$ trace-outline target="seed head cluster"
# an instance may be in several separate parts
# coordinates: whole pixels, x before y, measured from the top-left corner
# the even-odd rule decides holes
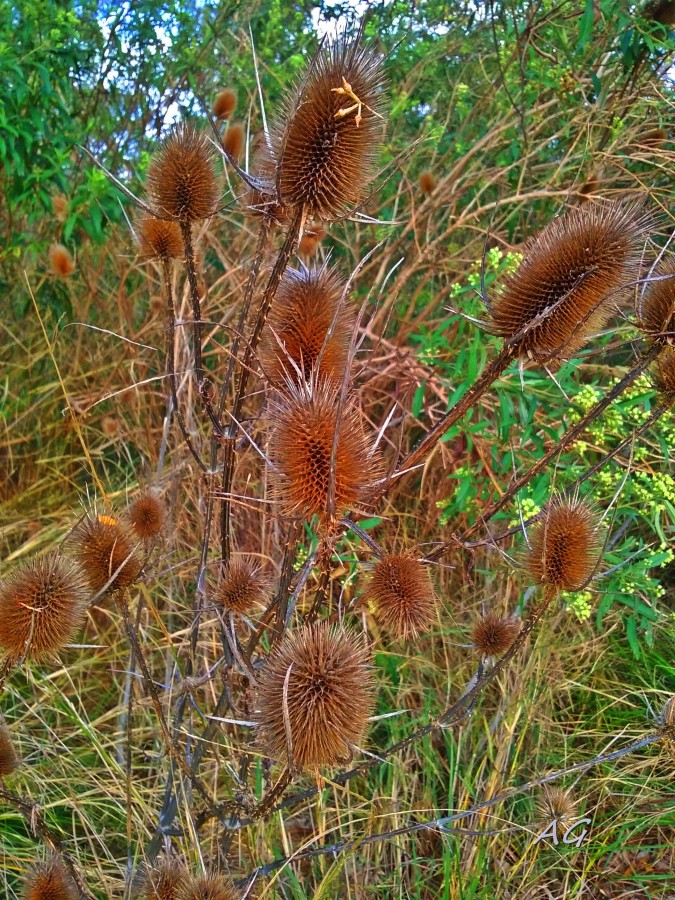
[[[24,900],[78,900],[79,893],[71,877],[58,857],[53,856],[47,860],[35,863],[28,872],[25,879],[23,896]]]
[[[429,631],[435,620],[438,601],[433,586],[429,567],[412,555],[402,553],[387,555],[376,562],[365,588],[364,599],[372,604],[377,618],[387,630],[397,637],[407,640]]]
[[[598,525],[594,511],[584,503],[556,500],[551,504],[545,517],[534,526],[530,539],[530,546],[526,560],[526,570],[534,582],[545,586],[556,594],[562,591],[577,591],[584,587],[592,575],[598,559],[601,547]]]
[[[129,587],[137,581],[142,568],[142,560],[138,547],[138,539],[132,528],[123,520],[115,516],[99,514],[86,514],[74,529],[71,538],[74,554],[81,566],[88,584],[93,593],[98,593],[112,580],[107,588],[108,592],[120,591]]]
[[[234,123],[227,128],[223,140],[224,147],[233,159],[238,162],[242,155],[245,144],[245,134],[244,127],[239,123]]]
[[[66,278],[74,272],[75,268],[75,264],[72,256],[64,245],[56,243],[50,246],[49,251],[49,261],[51,272],[55,275],[62,278]]]
[[[149,258],[164,261],[181,257],[183,253],[183,244],[179,225],[176,221],[154,218],[150,216],[144,216],[138,222],[137,231],[139,243],[143,255]]]
[[[341,629],[324,622],[307,626],[287,636],[269,658],[258,682],[255,717],[259,727],[258,736],[260,747],[271,757],[289,763],[296,769],[315,769],[343,762],[363,740],[373,701],[373,684],[369,666],[370,652],[364,641]]]
[[[15,771],[19,764],[19,762],[9,729],[3,717],[0,715],[0,780]]]
[[[216,96],[213,105],[213,115],[217,120],[226,119],[230,119],[236,107],[237,98],[235,92],[230,89],[222,89]]]
[[[215,165],[214,150],[205,133],[186,125],[180,125],[171,134],[159,149],[148,171],[148,188],[152,204],[158,216],[188,223],[212,216],[217,208],[220,194],[220,187]]]
[[[433,192],[436,186],[436,179],[431,171],[426,170],[420,174],[418,182],[421,193],[429,197]]]
[[[503,655],[513,644],[520,630],[521,624],[517,617],[506,617],[490,612],[476,623],[472,632],[472,642],[479,653],[484,657],[498,657]]]
[[[660,264],[653,274],[653,278],[646,287],[640,316],[640,324],[643,330],[655,340],[665,344],[675,345],[675,256],[671,256]]]
[[[181,891],[186,885],[189,877],[186,868],[174,859],[164,859],[159,865],[148,870],[142,885],[140,896],[145,900],[178,900]]]
[[[558,832],[564,831],[577,820],[577,804],[567,791],[546,785],[537,803],[537,817],[542,824],[549,825],[556,820]]]
[[[260,569],[247,559],[238,558],[230,561],[224,570],[222,574],[214,595],[214,601],[230,612],[241,614],[247,614],[255,607],[263,604],[266,598],[268,585]]]
[[[148,490],[143,492],[133,500],[128,511],[128,519],[137,537],[144,542],[151,542],[160,536],[166,524],[168,516],[168,511],[161,497],[153,491]]]
[[[670,403],[675,402],[675,347],[667,346],[662,349],[657,358],[652,370],[655,386],[665,401]]]
[[[82,571],[71,561],[57,553],[50,553],[17,567],[0,586],[0,647],[10,656],[16,658],[40,659],[57,651],[70,641],[82,622],[89,597]]]
[[[216,873],[189,879],[177,895],[177,900],[240,900],[241,895],[232,882],[227,876]]]
[[[492,316],[496,333],[513,342],[519,356],[542,361],[556,361],[571,357],[597,329],[603,326],[615,308],[620,289],[626,289],[638,276],[642,243],[653,220],[640,203],[618,202],[601,206],[585,204],[550,222],[527,247],[523,261],[514,273],[506,277],[502,290],[493,301]]]
[[[321,226],[315,226],[304,231],[298,247],[298,252],[303,256],[308,258],[314,256],[317,252],[319,246],[325,237],[327,232]]]

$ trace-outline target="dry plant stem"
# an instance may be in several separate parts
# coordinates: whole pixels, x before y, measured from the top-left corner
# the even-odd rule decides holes
[[[399,463],[394,473],[390,476],[389,481],[397,477],[403,472],[412,468],[420,462],[447,431],[453,425],[469,410],[503,372],[516,356],[513,346],[505,346],[486,368],[466,393],[420,441],[414,449]]]
[[[0,666],[0,697],[4,692],[5,686],[7,679],[11,674],[17,664],[16,658],[12,656],[7,656]]]
[[[39,837],[46,846],[60,857],[76,886],[80,896],[86,900],[95,900],[94,896],[88,892],[70,856],[64,849],[61,841],[47,824],[39,805],[27,798],[16,795],[6,790],[0,785],[0,798],[15,808],[24,816],[30,832]]]
[[[275,597],[276,617],[274,644],[283,636],[287,616],[289,597],[289,591],[292,580],[296,555],[296,545],[301,531],[302,523],[294,519],[289,525],[276,598]],[[258,640],[247,648],[249,662]],[[257,633],[254,637],[258,638],[262,635]]]

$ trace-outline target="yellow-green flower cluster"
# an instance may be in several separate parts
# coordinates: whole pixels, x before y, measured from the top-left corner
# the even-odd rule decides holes
[[[592,610],[591,602],[592,596],[589,591],[581,591],[579,592],[563,592],[561,596],[565,604],[566,610],[573,613],[579,621],[589,620]]]

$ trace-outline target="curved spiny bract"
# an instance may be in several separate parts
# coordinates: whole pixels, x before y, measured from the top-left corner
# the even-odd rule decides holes
[[[303,206],[308,216],[330,221],[349,213],[364,199],[367,187],[372,179],[383,134],[382,106],[385,81],[380,57],[357,43],[342,39],[328,47],[320,49],[300,83],[289,97],[286,112],[273,133],[274,155],[277,162],[276,180],[280,202],[286,206]]]
[[[70,539],[73,548],[73,552],[81,566],[90,589],[95,594],[107,586],[106,591],[110,593],[127,589],[139,579],[143,564],[138,545],[138,539],[132,528],[124,521],[112,515],[94,515],[86,514],[73,530]]]
[[[190,878],[177,894],[177,900],[240,900],[241,894],[228,876],[216,873]]]
[[[383,627],[406,641],[430,630],[436,618],[438,599],[434,590],[429,567],[412,554],[400,553],[385,555],[375,563],[364,592],[364,599],[373,605],[376,617]]]
[[[336,269],[323,266],[300,270],[288,269],[281,280],[261,343],[259,357],[264,372],[269,381],[279,387],[287,381],[308,380],[313,373],[340,384],[349,362],[349,350],[354,321],[352,310],[347,303],[342,301],[345,284]],[[330,340],[325,341],[335,319],[335,323]]]
[[[241,558],[231,560],[224,569],[217,585],[213,596],[214,602],[230,612],[241,614],[247,614],[255,607],[264,604],[267,594],[268,584],[262,573],[260,568],[255,566],[250,559]]]
[[[165,219],[158,219],[147,215],[140,218],[137,224],[137,235],[142,254],[149,259],[157,259],[163,261],[183,257],[183,245],[180,227],[176,221]]]
[[[624,201],[605,205],[585,204],[551,221],[526,248],[525,256],[518,269],[506,278],[493,303],[492,319],[496,333],[512,343],[518,356],[539,361],[561,361],[574,355],[594,333],[606,323],[614,309],[622,289],[629,289],[639,276],[641,249],[654,220],[641,202]]]
[[[258,725],[258,742],[263,752],[295,769],[313,769],[343,763],[350,758],[354,748],[362,743],[373,704],[373,689],[369,649],[364,639],[326,622],[303,626],[303,628],[286,636],[267,661],[257,684],[255,719]]]
[[[61,860],[57,856],[53,856],[47,860],[34,863],[24,879],[23,900],[79,900],[79,892]]]
[[[206,134],[188,125],[183,124],[176,127],[160,147],[148,171],[148,190],[154,210],[159,218],[165,218],[187,223],[212,216],[217,209],[220,193],[219,177],[216,170],[214,149]]]
[[[40,659],[58,651],[71,640],[82,623],[89,597],[83,573],[71,560],[53,552],[17,567],[0,585],[0,647],[12,658]]]
[[[639,325],[642,330],[655,341],[675,345],[675,255],[661,261],[652,274],[653,279],[645,288],[639,313]]]
[[[576,591],[582,589],[589,581],[597,564],[601,549],[599,528],[594,510],[582,502],[574,502],[558,499],[551,503],[544,518],[536,523],[529,536],[530,544],[525,563],[526,570],[534,582],[544,586],[555,594],[565,591]]]
[[[500,657],[511,647],[519,633],[521,626],[520,618],[514,617],[500,616],[493,612],[489,612],[475,624],[472,633],[472,642],[477,651],[484,657]]]
[[[284,515],[308,517],[316,515],[325,520],[336,518],[344,512],[368,502],[374,491],[375,483],[381,474],[380,456],[374,449],[360,414],[352,400],[348,399],[340,406],[340,389],[329,381],[311,378],[308,383],[290,383],[272,401],[269,417],[270,429],[269,451],[273,469],[272,476],[275,497]]]

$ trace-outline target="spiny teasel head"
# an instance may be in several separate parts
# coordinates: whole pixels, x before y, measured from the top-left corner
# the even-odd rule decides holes
[[[49,263],[51,272],[55,275],[62,278],[66,278],[74,272],[75,268],[75,264],[71,254],[65,246],[59,243],[53,243],[49,249]]]
[[[670,403],[675,402],[675,347],[671,346],[665,346],[660,352],[652,367],[651,372],[655,387],[665,402]]]
[[[98,593],[107,585],[107,592],[121,591],[129,587],[138,580],[143,565],[139,547],[139,540],[132,528],[127,522],[114,515],[87,513],[75,527],[70,538],[74,554],[81,566],[88,584],[93,593]]]
[[[639,324],[642,330],[654,340],[663,343],[667,343],[675,346],[675,254],[661,261],[655,269],[646,287],[641,301],[639,315]]]
[[[339,387],[327,380],[312,379],[307,383],[288,384],[271,404],[269,417],[270,429],[269,451],[273,470],[272,476],[275,495],[281,509],[286,515],[329,519],[368,502],[373,492],[375,482],[381,475],[380,457],[372,444],[359,411],[349,397],[340,407]]]
[[[373,605],[376,617],[387,630],[397,637],[407,640],[429,631],[436,619],[438,600],[434,590],[429,566],[409,553],[386,554],[375,563],[366,585],[363,599]]]
[[[0,780],[15,771],[19,765],[19,761],[9,729],[2,715],[0,715]]]
[[[287,269],[280,283],[261,343],[259,357],[264,373],[270,382],[280,387],[287,381],[309,380],[321,357],[317,376],[341,383],[349,362],[349,350],[354,321],[352,308],[343,296],[345,284],[335,268],[312,267],[299,270]],[[330,339],[325,341],[335,321]]]
[[[514,642],[520,630],[521,624],[519,617],[500,616],[493,612],[489,612],[475,624],[472,633],[472,643],[482,657],[499,657],[508,651]]]
[[[315,769],[344,762],[363,741],[373,702],[373,681],[369,664],[370,653],[365,640],[327,622],[306,625],[298,631],[290,633],[270,656],[259,679],[257,687],[255,720],[258,724],[258,741],[264,753],[297,769]]]
[[[214,100],[212,111],[214,116],[217,120],[226,119],[230,119],[236,107],[237,98],[235,92],[230,89],[224,89],[219,91]]]
[[[436,186],[436,179],[432,172],[427,169],[420,174],[418,182],[421,193],[427,196],[432,194]]]
[[[190,878],[186,883],[177,896],[179,900],[240,900],[241,894],[228,876],[217,873],[212,873],[207,875]]]
[[[495,297],[492,308],[492,319],[495,331],[507,341],[511,341],[518,356],[541,361],[559,361],[573,356],[596,330],[603,326],[616,306],[621,289],[628,289],[639,276],[640,253],[653,221],[643,203],[624,201],[604,205],[584,204],[551,221],[526,248],[524,258],[517,270],[505,278],[501,291]]]
[[[263,605],[266,599],[269,585],[260,568],[247,558],[237,558],[231,560],[224,569],[215,590],[213,597],[215,603],[231,613],[246,614],[257,606]]]
[[[242,155],[245,144],[245,133],[243,125],[239,123],[234,123],[228,127],[223,138],[223,144],[226,150],[237,163]]]
[[[274,154],[277,161],[277,185],[281,204],[292,207],[303,205],[308,216],[328,221],[347,214],[362,201],[372,178],[383,133],[382,117],[384,78],[381,60],[371,51],[361,46],[358,41],[342,39],[318,52],[301,81],[289,96],[286,112],[277,126],[274,138]]]
[[[319,246],[325,237],[327,233],[325,229],[319,226],[312,226],[312,228],[304,231],[299,243],[298,248],[299,254],[305,257],[311,257],[315,255]]]
[[[545,785],[537,803],[537,817],[541,824],[550,825],[554,820],[557,824],[557,831],[562,832],[566,830],[577,820],[577,803],[568,792],[560,788]]]
[[[159,864],[147,870],[140,892],[141,900],[179,900],[180,892],[187,884],[189,877],[187,869],[175,859],[168,858],[162,860]]]
[[[188,223],[212,216],[217,209],[220,193],[220,187],[216,167],[214,149],[205,133],[185,124],[178,126],[169,136],[158,150],[148,172],[148,189],[152,205],[158,217],[172,219]]]
[[[134,499],[128,508],[128,519],[137,537],[143,542],[151,542],[160,536],[166,524],[168,516],[168,510],[163,500],[155,491],[145,490]]]
[[[525,562],[527,572],[534,582],[544,586],[555,594],[565,591],[573,592],[582,589],[592,576],[597,564],[601,549],[600,533],[596,515],[593,509],[581,501],[574,502],[557,498],[550,505],[542,520],[536,523],[529,536],[530,545]]]
[[[40,659],[62,649],[73,637],[83,620],[89,596],[82,570],[70,560],[56,552],[52,552],[17,567],[0,585],[0,647],[12,658]]]
[[[61,860],[55,855],[46,860],[34,863],[25,877],[22,898],[26,900],[78,900],[79,892]]]
[[[175,220],[159,219],[148,216],[143,216],[138,220],[137,231],[138,239],[141,251],[144,256],[151,259],[157,259],[163,261],[183,257],[183,244],[180,227]]]

